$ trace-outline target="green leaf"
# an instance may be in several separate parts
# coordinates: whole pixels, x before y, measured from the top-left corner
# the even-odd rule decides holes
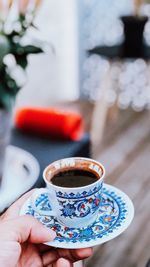
[[[11,48],[11,52],[14,56],[18,65],[19,65],[24,69],[26,68],[28,63],[27,56],[30,54],[34,54],[41,53],[43,52],[41,48],[30,45],[24,46],[22,46],[19,44],[12,43]]]
[[[40,48],[32,45],[29,45],[22,47],[24,49],[24,53],[27,54],[34,54],[41,53],[44,51]]]
[[[36,26],[32,21],[30,25],[30,26],[37,30],[39,30],[38,26]]]
[[[9,89],[7,89],[10,95],[12,96],[16,96],[16,95],[18,92],[20,88],[20,86],[19,88],[15,80],[11,78],[10,78],[8,79],[7,80],[7,88]]]
[[[25,55],[18,55],[16,54],[14,55],[17,63],[19,65],[24,69],[26,69],[26,68],[28,64],[27,55],[23,54]]]
[[[0,84],[0,107],[4,108],[8,110],[11,109],[15,100],[15,95],[10,94],[7,87],[4,86],[6,85]]]
[[[2,103],[4,107],[8,110],[10,110],[13,106],[15,101],[15,97],[14,99],[13,97],[9,95],[5,95],[2,100]]]
[[[25,56],[29,54],[34,54],[41,53],[44,51],[40,48],[32,45],[29,45],[23,46],[18,43],[11,43],[11,53],[15,55],[24,56],[25,54]]]
[[[5,36],[0,34],[0,68],[2,67],[4,56],[10,52],[10,44],[8,38]]]
[[[6,72],[5,65],[0,73],[0,103],[0,107],[4,108],[9,109],[11,108],[15,100],[16,95],[20,88],[17,84],[15,80],[12,77],[11,79],[10,75]]]

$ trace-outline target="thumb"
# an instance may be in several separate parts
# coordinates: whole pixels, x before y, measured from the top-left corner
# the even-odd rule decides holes
[[[0,226],[0,232],[1,240],[10,241],[16,241],[20,243],[22,243],[28,240],[29,241],[33,243],[42,243],[52,241],[56,236],[55,232],[50,229],[49,229],[44,226],[34,218],[28,215],[24,215],[26,216],[21,216],[15,219],[6,221],[1,223]]]

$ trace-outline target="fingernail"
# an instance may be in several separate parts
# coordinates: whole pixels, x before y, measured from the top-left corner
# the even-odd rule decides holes
[[[56,232],[52,231],[54,230],[49,229],[49,232],[52,240],[54,240],[56,236]]]
[[[45,228],[47,232],[47,240],[50,241],[54,240],[56,236],[56,232],[52,230],[45,226]]]

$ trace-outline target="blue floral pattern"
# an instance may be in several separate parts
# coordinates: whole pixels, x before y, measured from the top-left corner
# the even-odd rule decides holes
[[[36,199],[35,204],[36,208],[38,205],[38,208],[44,210],[42,211],[47,211],[52,210],[52,209],[49,203],[48,196],[47,194],[42,194]]]
[[[91,191],[91,189],[88,191],[84,191],[81,193],[77,192],[77,193],[70,192],[72,193],[62,192],[60,191],[56,193],[60,207],[61,207],[61,216],[72,219],[76,217],[76,218],[81,217],[85,217],[90,214],[94,214],[96,212],[100,205],[101,199],[101,191],[103,183],[99,184],[101,185],[94,187]]]
[[[58,199],[59,203],[59,204],[61,207],[61,216],[66,217],[64,218],[68,217],[71,219],[81,217],[85,217],[90,214],[94,214],[99,208],[101,200],[101,190],[96,193],[92,195],[88,196],[90,197],[79,198],[79,200],[75,199],[62,199]]]
[[[59,191],[60,192],[56,192],[57,197],[61,198],[70,199],[76,199],[88,197],[98,192],[102,189],[103,183],[104,182],[100,182],[102,183],[92,189],[88,191],[84,191],[81,193],[77,192],[77,193],[70,192],[72,193],[63,192]]]
[[[128,208],[127,210],[126,203],[122,198],[123,197],[118,196],[115,192],[108,190],[104,186],[102,195],[101,204],[99,208],[99,214],[96,220],[93,224],[83,228],[70,228],[60,224],[55,217],[49,216],[42,216],[37,213],[32,209],[30,204],[26,209],[26,214],[30,214],[36,218],[42,223],[48,227],[56,231],[57,236],[56,236],[55,240],[60,243],[72,243],[94,241],[98,240],[110,234],[123,225],[128,213]],[[71,216],[73,209],[67,206],[65,212]],[[46,202],[48,202],[47,196],[45,193],[45,205],[47,205]],[[40,206],[40,200],[39,203]]]

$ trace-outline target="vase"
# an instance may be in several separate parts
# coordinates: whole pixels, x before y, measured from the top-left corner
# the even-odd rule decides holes
[[[11,126],[12,118],[12,112],[4,109],[0,109],[0,186],[2,182],[2,181],[4,165],[5,159],[6,149],[10,141]]]
[[[144,16],[122,16],[121,19],[123,23],[124,27],[124,33],[125,39],[123,45],[122,51],[122,55],[123,57],[134,58],[138,58],[143,57],[144,53],[144,49],[143,34],[145,25],[148,20],[148,17]]]

